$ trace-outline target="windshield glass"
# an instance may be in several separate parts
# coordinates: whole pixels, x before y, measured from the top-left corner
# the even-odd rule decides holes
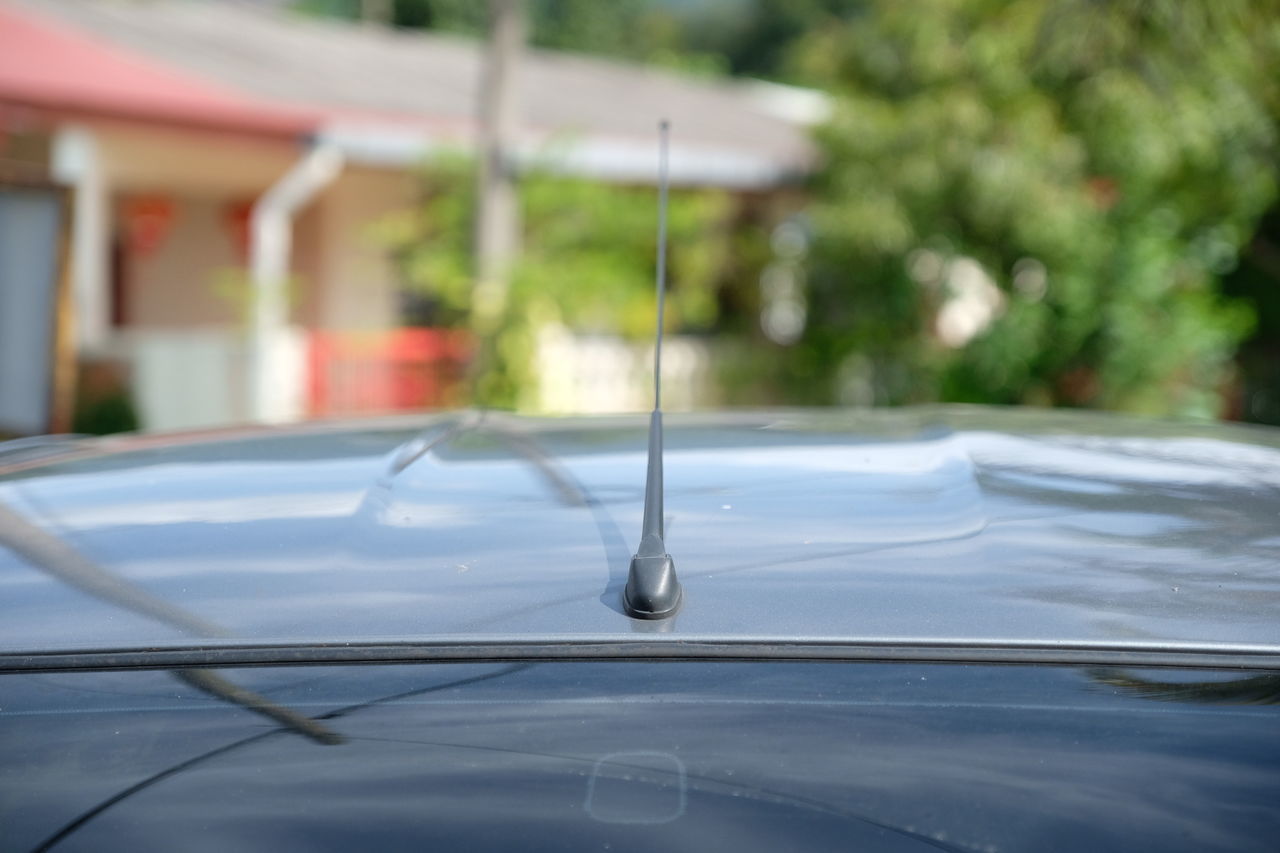
[[[8,849],[141,849],[174,844],[190,850],[455,846],[470,849],[843,849],[902,850],[1268,849],[1280,831],[1280,674],[917,664],[565,662],[272,668],[5,675],[1,680],[0,816]]]

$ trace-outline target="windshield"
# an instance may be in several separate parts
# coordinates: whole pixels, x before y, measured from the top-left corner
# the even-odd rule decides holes
[[[148,849],[178,844],[184,849],[444,849],[903,850],[1269,849],[1280,827],[1279,674],[910,664],[597,662],[261,668],[214,673],[142,671],[7,675],[0,682],[6,700],[0,718],[0,815],[8,849]]]

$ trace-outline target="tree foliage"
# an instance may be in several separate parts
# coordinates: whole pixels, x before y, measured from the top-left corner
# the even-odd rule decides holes
[[[865,11],[803,38],[794,54],[799,74],[836,95],[836,113],[818,137],[827,163],[816,180],[810,298],[816,320],[793,360],[821,366],[825,395],[891,403],[939,399],[1099,406],[1160,414],[1212,415],[1236,343],[1250,325],[1249,311],[1220,297],[1216,278],[1227,271],[1277,189],[1276,58],[1280,49],[1280,17],[1275,0],[1112,0],[935,0],[925,3],[868,0]],[[967,298],[973,315],[967,337],[947,328]]]
[[[595,54],[665,66],[696,73],[716,73],[725,70],[725,59],[715,49],[699,49],[690,40],[688,22],[679,8],[642,0],[525,0],[529,43],[534,47]],[[388,5],[391,26],[407,29],[427,29],[475,37],[483,37],[488,27],[489,5],[485,0],[391,0]],[[296,0],[293,7],[306,13],[351,19],[360,18],[363,0]]]
[[[810,33],[859,14],[865,5],[865,0],[702,0],[687,4],[684,15],[679,18],[679,45],[685,50],[718,57],[723,68],[732,75],[787,81],[793,74],[787,55],[793,43]]]
[[[537,387],[532,371],[536,332],[551,322],[579,332],[618,334],[638,340],[652,336],[655,311],[656,191],[533,172],[524,176],[519,188],[523,247],[512,272],[506,308],[493,348],[498,355],[493,369],[477,381],[476,400],[486,405],[521,407]],[[459,157],[438,159],[424,172],[424,200],[418,209],[380,223],[381,238],[396,251],[404,277],[411,286],[438,299],[455,324],[469,322],[474,282],[470,242],[475,203],[473,167],[467,159]],[[667,329],[704,330],[718,319],[717,289],[730,252],[733,208],[726,193],[707,190],[684,190],[671,193],[669,215],[669,290],[666,311]]]

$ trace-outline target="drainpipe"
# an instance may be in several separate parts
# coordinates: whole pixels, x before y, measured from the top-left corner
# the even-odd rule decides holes
[[[284,333],[288,324],[288,282],[292,235],[292,220],[297,211],[337,177],[343,167],[344,157],[336,146],[321,143],[313,146],[295,165],[257,200],[251,212],[250,270],[252,287],[251,325],[248,352],[249,420],[264,423],[277,423],[292,420],[296,415],[289,404],[297,387],[299,377],[289,375],[289,365],[282,349],[285,345]]]

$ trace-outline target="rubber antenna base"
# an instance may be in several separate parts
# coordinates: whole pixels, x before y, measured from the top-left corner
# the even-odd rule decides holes
[[[682,601],[682,588],[676,577],[673,560],[668,554],[650,557],[634,556],[630,564],[629,575],[623,598],[624,608],[630,617],[642,619],[659,619],[669,617],[677,611]]]

